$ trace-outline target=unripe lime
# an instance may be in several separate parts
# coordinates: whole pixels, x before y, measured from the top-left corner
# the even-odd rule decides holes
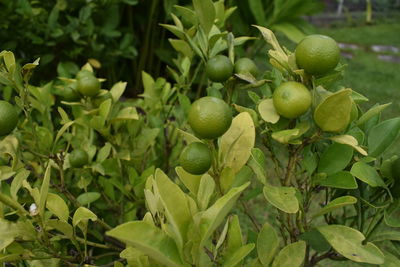
[[[1,100],[0,101],[0,136],[4,136],[9,134],[14,130],[17,125],[18,121],[18,116],[17,112],[14,107],[9,103],[5,101]]]
[[[234,67],[232,63],[228,57],[222,55],[218,55],[214,57],[210,59],[209,59],[206,65],[206,72],[207,76],[211,81],[216,82],[223,82],[230,78],[232,76]]]
[[[209,170],[211,166],[212,162],[212,154],[208,146],[203,143],[199,142],[193,142],[186,147],[182,152],[179,161],[184,170],[192,174],[199,175],[203,174]]]

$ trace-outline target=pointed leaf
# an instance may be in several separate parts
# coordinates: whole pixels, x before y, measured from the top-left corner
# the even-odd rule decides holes
[[[346,145],[334,143],[325,150],[321,156],[318,167],[318,172],[323,173],[330,175],[343,170],[350,162],[353,157],[353,149]]]
[[[258,235],[257,242],[257,247],[258,257],[263,266],[269,266],[272,261],[274,258],[276,252],[279,247],[279,238],[276,232],[273,227],[269,224],[265,223]]]
[[[335,136],[328,138],[335,142],[341,144],[347,145],[353,148],[361,154],[365,156],[369,155],[368,154],[365,150],[358,145],[358,140],[354,137],[351,135],[338,135],[340,136]]]
[[[176,167],[176,169],[175,169],[178,176],[181,181],[185,186],[193,195],[197,196],[199,188],[202,175],[194,175],[187,172],[181,167]]]
[[[350,116],[352,101],[350,97],[352,90],[350,89],[343,89],[327,97],[323,102],[319,104],[315,110],[314,115],[314,119],[316,123],[323,131],[332,132],[340,132],[346,128],[350,121]]]
[[[40,196],[38,206],[39,215],[44,216],[44,211],[48,194],[49,186],[50,182],[51,166],[50,162],[49,162],[45,172],[41,188],[40,192]]]
[[[46,206],[48,210],[49,210],[61,220],[67,222],[68,220],[69,214],[69,210],[68,206],[65,202],[59,195],[51,193],[49,193],[47,199]]]
[[[357,201],[357,199],[355,197],[351,196],[343,196],[333,200],[311,217],[313,217],[314,218],[331,212],[336,209],[349,205],[352,205],[356,203]]]
[[[250,114],[246,112],[242,112],[236,116],[233,120],[231,125],[227,132],[221,137],[220,142],[220,156],[225,167],[229,167],[236,173],[245,165],[249,158],[251,153],[251,149],[254,147],[255,139],[255,129],[253,121]]]
[[[135,222],[130,222],[120,225],[106,233],[108,235],[138,249],[159,263],[169,267],[177,267],[188,266],[183,263],[174,240],[161,230],[160,229],[145,222],[139,221],[133,221]]]
[[[384,182],[374,167],[371,166],[366,163],[362,162],[356,162],[352,167],[350,171],[351,174],[362,181],[373,187],[375,187],[379,186],[384,187],[386,186]]]
[[[200,210],[204,210],[207,209],[210,200],[214,192],[215,188],[215,184],[214,180],[210,175],[206,174],[202,176],[197,196],[197,202]]]
[[[358,188],[358,185],[355,179],[351,174],[350,172],[346,171],[341,171],[328,176],[327,178],[319,182],[319,184],[323,186],[336,188],[349,189],[354,189]]]
[[[370,131],[368,138],[368,144],[369,156],[376,157],[380,155],[395,141],[399,134],[400,130],[400,118],[396,118],[384,121],[373,127]]]
[[[250,252],[254,249],[255,245],[251,243],[243,246],[237,250],[229,257],[227,261],[224,262],[223,267],[228,267],[235,266],[241,262]]]

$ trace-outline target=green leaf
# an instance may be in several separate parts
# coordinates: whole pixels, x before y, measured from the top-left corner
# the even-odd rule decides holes
[[[384,264],[384,256],[382,252],[373,243],[369,242],[362,244],[365,239],[364,235],[360,232],[352,228],[346,226],[340,225],[325,225],[317,228],[335,250],[342,255],[347,258],[353,261],[357,262],[361,262],[373,264]]]
[[[272,133],[271,137],[277,141],[283,144],[287,144],[291,143],[298,144],[298,142],[296,142],[292,141],[298,137],[299,137],[300,131],[300,129],[295,128],[293,129],[283,130],[275,132]]]
[[[264,153],[261,149],[257,148],[253,148],[251,152],[251,157],[248,163],[248,165],[253,171],[256,175],[257,178],[264,186],[267,182],[266,173],[267,173],[265,168],[266,164],[266,158]]]
[[[400,118],[395,118],[388,120],[384,121],[373,127],[370,131],[368,138],[368,143],[369,155],[373,157],[377,157],[383,153],[387,148],[391,146],[398,136],[400,131]]]
[[[89,220],[94,221],[96,221],[98,216],[88,209],[84,207],[79,207],[75,212],[73,216],[73,225],[74,227],[79,226],[84,233],[86,232],[87,225]]]
[[[168,176],[159,169],[157,169],[155,175],[155,181],[160,198],[163,205],[165,209],[165,214],[168,220],[168,222],[172,225],[172,229],[175,235],[174,237],[179,249],[182,248],[187,236],[187,231],[188,227],[192,220],[191,214],[185,193],[173,182],[168,178]]]
[[[77,197],[77,201],[83,206],[87,205],[97,200],[101,197],[101,194],[97,192],[85,192]]]
[[[297,241],[299,242],[292,243],[284,247],[278,254],[274,260],[272,267],[298,267],[302,266],[303,260],[304,262],[306,247],[306,242],[302,241]]]
[[[119,113],[110,121],[115,122],[126,120],[138,120],[139,118],[137,111],[135,107],[127,107],[119,111]]]
[[[46,205],[46,201],[48,194],[49,187],[50,181],[51,169],[51,165],[49,161],[45,172],[42,184],[40,191],[40,196],[38,205],[38,209],[40,216],[44,216],[44,210]]]
[[[221,171],[219,179],[220,186],[223,193],[224,194],[230,190],[232,186],[235,179],[235,174],[231,168],[227,167]]]
[[[229,257],[227,261],[224,262],[222,266],[225,267],[230,267],[235,266],[241,262],[250,252],[254,249],[255,245],[251,243],[252,244],[248,244],[241,247],[237,250]]]
[[[67,222],[68,220],[69,214],[69,210],[68,206],[65,202],[59,195],[51,193],[49,193],[47,197],[46,206],[48,210],[49,210],[61,220]]]
[[[223,163],[224,167],[230,167],[236,174],[244,166],[250,157],[251,151],[254,146],[255,140],[255,129],[253,121],[250,114],[246,112],[242,112],[237,115],[233,120],[231,125],[227,132],[221,137],[220,142],[219,157]]]
[[[112,97],[114,103],[117,103],[124,92],[126,88],[127,84],[126,82],[119,82],[115,84],[114,84],[112,88],[110,89],[110,93]]]
[[[346,171],[341,171],[328,176],[327,178],[319,182],[319,184],[323,186],[336,188],[347,189],[354,189],[358,188],[357,182],[350,172]]]
[[[354,136],[350,135],[337,135],[339,136],[335,136],[328,138],[335,142],[341,144],[347,145],[353,148],[361,154],[365,156],[369,155],[368,154],[365,150],[358,145],[358,141]]]
[[[226,241],[226,245],[225,252],[226,250],[226,255],[230,255],[235,251],[241,247],[242,247],[243,243],[243,238],[238,216],[234,215],[229,218],[229,223]],[[227,259],[227,256],[224,256],[225,259]]]
[[[275,124],[276,123],[279,121],[280,116],[277,112],[273,103],[273,100],[271,99],[265,99],[261,101],[258,106],[258,111],[262,119],[267,122]]]
[[[210,0],[193,0],[193,6],[200,24],[202,27],[207,37],[214,23],[214,21],[216,17],[216,13],[214,5],[212,1]]]
[[[384,182],[378,173],[375,168],[363,162],[356,162],[352,167],[350,171],[351,174],[362,181],[373,187],[375,187],[379,186],[384,187],[386,186]]]
[[[384,212],[384,219],[386,224],[391,227],[400,227],[400,200],[398,199],[396,199]]]
[[[296,43],[299,43],[305,36],[305,34],[297,27],[296,27],[294,23],[286,22],[282,22],[280,23],[274,24],[272,28],[276,31],[282,32],[284,34],[292,41]]]
[[[123,250],[120,254],[120,257],[123,258],[127,259],[128,264],[129,266],[146,267],[150,266],[149,260],[147,255],[146,255],[141,251],[135,248],[131,247],[127,247],[127,248]]]
[[[356,203],[357,201],[357,199],[355,197],[351,196],[342,196],[331,201],[324,207],[317,212],[317,213],[312,216],[314,218],[331,212],[336,209],[349,205],[352,205]]]
[[[350,116],[352,101],[350,97],[352,90],[350,89],[343,89],[327,97],[324,101],[319,104],[315,110],[314,115],[314,120],[319,127],[324,131],[331,132],[339,132],[344,130],[348,125],[350,121]]]
[[[273,186],[266,184],[268,185],[265,185],[263,190],[265,198],[275,207],[287,213],[296,213],[299,209],[299,204],[298,200],[296,196],[296,192],[295,188],[291,187],[281,187]]]
[[[10,194],[13,199],[16,200],[18,199],[17,194],[22,185],[22,182],[28,178],[30,174],[29,170],[23,169],[16,174],[11,184],[10,189]]]
[[[206,174],[204,175],[203,175],[200,181],[200,183],[197,196],[197,200],[198,206],[200,210],[206,210],[208,206],[210,200],[214,192],[215,188],[215,184],[214,180],[210,175]]]
[[[168,39],[172,47],[178,52],[179,52],[190,59],[193,57],[193,52],[190,46],[185,40],[169,39]]]
[[[331,245],[327,242],[324,236],[318,231],[314,228],[312,228],[312,229],[300,235],[300,239],[306,241],[308,245],[310,245],[311,248],[320,253],[325,252],[331,249]]]
[[[133,221],[135,222],[130,222],[120,225],[106,233],[108,235],[138,249],[159,263],[169,267],[176,267],[189,266],[183,263],[176,245],[173,239],[160,229],[145,222],[139,221]]]
[[[373,107],[366,112],[358,119],[357,124],[358,126],[362,125],[374,116],[380,113],[386,108],[392,104],[390,103],[386,103],[388,104],[378,105]]]
[[[197,196],[199,188],[202,175],[194,175],[187,172],[181,167],[176,167],[176,169],[175,170],[178,176],[181,181],[190,192],[195,196]]]
[[[269,224],[265,223],[258,235],[257,240],[257,249],[258,257],[263,266],[269,266],[274,258],[276,252],[279,247],[279,242],[280,244],[279,238],[276,232],[273,227]]]
[[[205,243],[212,234],[217,227],[221,224],[225,217],[233,207],[242,192],[248,187],[250,183],[249,182],[241,186],[233,188],[225,195],[220,198],[208,209],[201,215],[200,223],[199,223],[201,235],[201,242],[200,246],[202,248]]]
[[[386,251],[383,251],[385,257],[385,261],[384,264],[381,264],[380,267],[395,267],[400,266],[400,259],[394,255]]]
[[[349,164],[353,157],[353,151],[352,147],[342,144],[334,143],[325,150],[321,156],[318,167],[318,172],[327,173],[325,174],[330,175],[343,170]]]

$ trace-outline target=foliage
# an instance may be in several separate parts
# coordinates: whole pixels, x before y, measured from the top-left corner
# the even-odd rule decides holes
[[[272,69],[255,77],[249,72],[235,74],[222,84],[205,79],[205,67],[208,60],[219,54],[226,54],[234,65],[237,60],[236,49],[254,37],[235,35],[224,30],[223,25],[233,10],[224,8],[223,2],[193,0],[193,8],[179,7],[180,16],[171,13],[174,24],[162,24],[177,37],[169,40],[176,51],[173,66],[167,66],[173,82],[142,72],[144,92],[139,99],[121,99],[127,83],[119,82],[93,96],[80,96],[76,101],[65,101],[63,94],[67,88],[73,89],[78,77],[61,77],[41,87],[30,86],[29,79],[40,60],[19,67],[11,51],[0,52],[0,81],[6,100],[15,103],[20,113],[17,129],[0,140],[1,161],[0,172],[0,262],[26,263],[30,265],[57,265],[175,266],[313,266],[323,260],[339,261],[398,266],[400,261],[398,249],[398,178],[393,165],[397,157],[387,159],[382,156],[400,134],[400,117],[383,120],[381,114],[389,104],[377,105],[363,113],[357,105],[369,99],[346,86],[335,92],[331,87],[333,82],[339,82],[345,66],[340,64],[332,71],[322,76],[312,76],[299,69],[293,52],[281,46],[272,31],[262,26],[254,26],[270,46],[268,54]],[[218,139],[204,140],[195,135],[186,123],[191,101],[205,94],[223,99],[235,112],[231,125]],[[312,104],[305,114],[292,120],[279,116],[272,99],[273,91],[286,81],[302,83],[312,94]],[[185,145],[200,141],[210,149],[212,158],[211,168],[202,175],[192,175],[176,164]],[[88,153],[88,163],[81,167],[72,167],[68,159],[75,149],[82,149]],[[88,62],[81,69],[94,73],[93,66]],[[190,90],[197,85],[197,96]]]

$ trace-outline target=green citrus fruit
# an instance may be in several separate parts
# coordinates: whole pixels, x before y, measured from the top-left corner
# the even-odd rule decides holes
[[[206,173],[210,169],[212,162],[212,154],[208,146],[203,143],[197,142],[193,142],[184,148],[180,157],[179,161],[184,170],[192,174],[199,175]]]
[[[93,72],[89,71],[90,70],[82,69],[84,70],[80,70],[76,75],[76,79],[78,79],[88,76],[92,76],[94,75]]]
[[[9,103],[5,101],[1,100],[0,101],[0,136],[4,136],[9,134],[14,130],[17,125],[18,121],[18,116],[17,112],[14,107]]]
[[[88,162],[88,153],[81,149],[76,149],[70,153],[69,158],[70,165],[75,168],[80,168],[87,164]]]
[[[223,82],[230,78],[232,76],[234,67],[232,63],[228,57],[221,55],[217,55],[209,60],[206,65],[206,73],[209,79],[214,82]]]
[[[237,60],[234,65],[234,70],[236,74],[244,74],[249,73],[255,77],[256,77],[258,73],[258,69],[253,60],[252,60],[248,58],[244,57]]]
[[[339,61],[340,57],[340,50],[335,40],[327,36],[323,35],[309,35],[302,40],[296,47],[295,54],[297,65],[301,68],[305,70],[305,72],[314,75],[321,75],[326,73],[334,69],[337,65]]]
[[[296,118],[303,114],[310,108],[312,100],[311,94],[307,88],[302,84],[297,82],[285,82],[276,88],[273,94],[273,102],[276,109],[279,114],[284,117],[290,119]]]
[[[95,74],[90,74],[86,73],[86,74],[78,76],[77,77],[77,89],[82,95],[92,97],[98,94],[100,90],[100,83],[98,79],[93,75]]]
[[[203,97],[195,101],[192,105],[188,115],[188,122],[194,132],[198,137],[206,139],[213,139],[217,138],[222,135],[227,131],[231,124],[232,120],[232,113],[230,108],[227,103],[220,99],[219,98],[207,96],[208,97]]]
[[[64,100],[70,102],[76,101],[80,99],[80,96],[78,92],[77,91],[77,83],[75,82],[64,87],[60,93],[63,99]]]

